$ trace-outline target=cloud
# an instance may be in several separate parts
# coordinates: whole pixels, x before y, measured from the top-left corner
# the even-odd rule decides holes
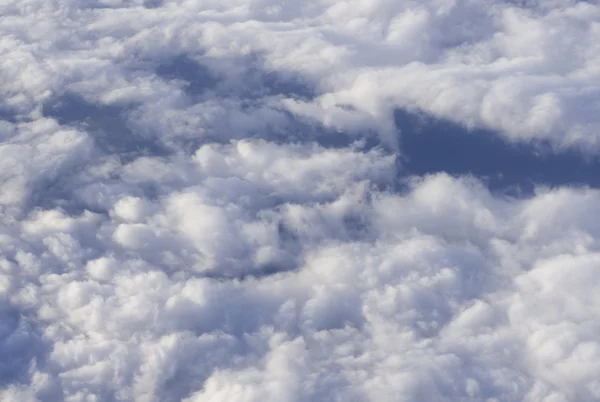
[[[571,148],[573,158],[594,157],[598,151],[598,6],[588,1],[317,1],[283,4],[266,1],[5,1],[0,24],[0,191],[0,400],[5,401],[435,401],[586,401],[599,399],[596,283],[600,233],[595,221],[600,200],[598,189],[565,185],[553,188],[535,182],[528,197],[510,197],[487,188],[482,177],[444,173],[411,175],[403,164],[406,150],[398,129],[397,109],[477,130],[472,134],[547,147],[549,154]]]
[[[266,400],[385,399],[402,392],[406,400],[496,397],[500,400],[553,397],[580,400],[596,397],[593,378],[594,350],[594,265],[597,249],[593,227],[584,227],[577,214],[563,215],[567,206],[598,203],[596,190],[563,190],[546,192],[527,200],[497,199],[477,182],[440,175],[417,181],[406,195],[373,192],[370,200],[340,192],[333,200],[269,209],[299,244],[295,270],[237,279],[232,269],[260,267],[260,260],[242,260],[249,246],[248,239],[267,241],[266,247],[284,252],[282,233],[265,216],[250,224],[252,236],[240,234],[235,208],[204,210],[197,195],[176,195],[161,205],[144,204],[132,197],[119,200],[109,216],[70,218],[55,211],[41,212],[21,224],[24,238],[38,253],[20,251],[7,261],[10,304],[43,327],[43,344],[53,352],[39,357],[29,380],[5,390],[4,398],[33,389],[34,376],[48,375],[57,392],[53,398],[92,394],[101,400],[119,399],[136,400],[205,399]],[[200,251],[225,277],[219,278],[196,271],[193,264],[178,264],[176,259],[159,260],[161,248],[169,248],[161,223],[169,225],[169,241],[180,248],[181,255]],[[362,216],[368,226],[348,237],[343,234],[348,214]],[[84,232],[100,224],[95,240],[103,245],[86,246]],[[572,370],[567,367],[589,361],[589,369]],[[189,219],[183,223],[172,213]],[[573,373],[565,378],[560,369]],[[141,205],[132,216],[130,208]],[[543,230],[546,223],[554,230]]]

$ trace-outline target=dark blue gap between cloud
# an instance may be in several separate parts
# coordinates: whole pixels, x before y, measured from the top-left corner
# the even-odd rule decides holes
[[[206,65],[186,55],[180,55],[159,64],[154,71],[161,78],[167,80],[182,80],[185,84],[183,89],[190,98],[195,99],[207,93],[214,92],[209,96],[234,97],[247,100],[255,100],[267,96],[283,95],[294,98],[307,99],[314,98],[315,92],[297,76],[274,71],[270,71],[264,68],[264,62],[259,55],[253,54],[239,60],[236,64],[244,66],[239,72],[227,67],[225,61],[206,59]],[[216,70],[214,64],[223,66],[223,71]],[[212,71],[209,65],[213,65]]]
[[[93,104],[74,94],[66,94],[43,106],[43,115],[56,119],[62,125],[80,126],[92,136],[99,149],[108,154],[117,156],[124,161],[129,161],[143,155],[165,156],[169,154],[168,150],[157,141],[137,135],[127,126],[126,115],[130,108],[125,106]]]
[[[209,90],[213,90],[219,81],[218,77],[214,76],[207,67],[184,55],[181,55],[160,64],[156,67],[155,72],[158,76],[165,80],[171,80],[176,79],[181,80],[186,83],[185,88],[186,93],[190,96],[198,96]]]
[[[400,175],[414,174],[421,175],[443,172],[453,175],[471,175],[483,180],[492,191],[500,191],[513,196],[526,196],[531,194],[535,185],[558,186],[587,186],[600,189],[600,163],[599,159],[587,160],[578,152],[573,150],[553,154],[545,144],[512,144],[503,140],[499,134],[483,129],[469,130],[457,124],[422,114],[400,110],[396,110],[394,117],[401,136],[401,147],[402,153]]]
[[[4,301],[0,301],[0,388],[6,387],[7,385],[15,383],[20,384],[26,384],[31,380],[29,371],[31,363],[36,361],[39,368],[50,352],[48,345],[42,340],[41,331],[37,326],[37,321],[28,316],[27,312],[21,311]]]

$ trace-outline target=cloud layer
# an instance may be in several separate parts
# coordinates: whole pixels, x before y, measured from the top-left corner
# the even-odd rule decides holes
[[[591,218],[599,214],[600,190],[588,188],[536,186],[530,198],[512,198],[490,191],[480,178],[440,173],[413,177],[402,172],[404,151],[394,112],[400,109],[446,120],[510,142],[549,148],[548,152],[576,151],[584,158],[595,158],[599,149],[600,6],[582,1],[316,1],[283,3],[264,1],[9,0],[0,5],[0,320],[0,400],[5,401],[190,401],[587,401],[600,399],[599,344],[600,226]]]

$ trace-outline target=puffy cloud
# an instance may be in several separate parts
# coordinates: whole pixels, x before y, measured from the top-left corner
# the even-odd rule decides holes
[[[301,5],[285,5],[243,1],[221,3],[186,1],[161,2],[159,7],[148,7],[132,2],[99,3],[90,8],[72,2],[10,2],[4,7],[7,16],[1,28],[7,56],[3,64],[3,107],[28,114],[38,110],[40,105],[69,90],[97,103],[142,102],[139,118],[151,125],[164,124],[176,114],[178,125],[204,113],[209,104],[184,107],[181,92],[187,88],[196,94],[218,91],[233,96],[254,91],[268,83],[251,71],[258,66],[276,72],[280,77],[261,88],[280,82],[279,95],[294,98],[293,75],[319,95],[302,106],[284,101],[279,107],[337,128],[349,130],[367,127],[378,129],[390,143],[391,108],[414,108],[470,126],[484,126],[497,129],[513,141],[547,140],[557,147],[574,146],[597,151],[597,64],[598,6],[589,2],[514,2],[490,1],[365,2],[358,0],[333,3],[316,1]],[[191,70],[206,72],[182,88]],[[177,58],[180,69],[167,60],[188,53],[188,59]],[[30,17],[43,21],[30,30]],[[261,119],[248,117],[246,125],[256,125]],[[159,114],[157,109],[173,109]]]
[[[322,400],[327,399],[388,400],[451,399],[583,400],[597,397],[595,378],[594,262],[598,248],[593,229],[582,224],[577,213],[563,215],[571,205],[596,205],[600,196],[596,191],[563,190],[544,192],[527,200],[497,199],[477,182],[440,175],[414,182],[405,195],[361,189],[356,194],[341,190],[330,200],[264,206],[269,215],[241,216],[238,207],[206,206],[197,192],[171,195],[161,204],[144,204],[133,196],[118,200],[108,216],[85,215],[71,218],[54,210],[38,212],[20,225],[26,243],[11,246],[17,255],[3,261],[7,302],[39,327],[43,335],[38,340],[27,330],[29,341],[52,353],[39,353],[27,380],[9,386],[2,397],[54,399],[77,400],[94,394],[98,400],[206,400]],[[265,261],[250,257],[253,249],[259,255],[294,251],[295,269],[266,271],[267,276],[253,274]],[[45,375],[53,391],[35,390],[37,378]],[[348,216],[363,217],[363,228],[348,224]],[[101,224],[94,239],[87,239],[82,232]],[[552,230],[531,230],[553,221]],[[19,361],[28,357],[22,352],[11,358]],[[136,216],[127,209],[141,206]],[[203,274],[212,263],[212,274]]]
[[[597,295],[599,228],[596,222],[600,191],[589,188],[536,186],[529,198],[512,198],[488,190],[480,178],[444,174],[408,176],[402,166],[403,150],[394,118],[396,108],[417,111],[466,126],[493,129],[506,141],[549,143],[553,151],[572,146],[590,158],[598,152],[598,6],[590,1],[316,1],[282,4],[261,0],[194,1],[6,1],[0,5],[0,119],[0,271],[0,400],[5,401],[421,401],[586,401],[599,399]]]

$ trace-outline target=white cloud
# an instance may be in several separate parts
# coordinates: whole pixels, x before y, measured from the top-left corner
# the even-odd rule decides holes
[[[531,198],[515,199],[491,193],[477,178],[436,175],[398,178],[398,157],[402,152],[392,114],[395,108],[418,110],[471,127],[493,128],[510,141],[548,140],[555,148],[572,146],[591,157],[598,152],[599,7],[591,1],[316,1],[282,4],[266,1],[8,1],[0,5],[0,117],[7,119],[0,124],[0,400],[5,401],[451,401],[586,401],[599,399],[598,364],[597,274],[600,227],[596,223],[600,193],[593,189],[537,187]]]

